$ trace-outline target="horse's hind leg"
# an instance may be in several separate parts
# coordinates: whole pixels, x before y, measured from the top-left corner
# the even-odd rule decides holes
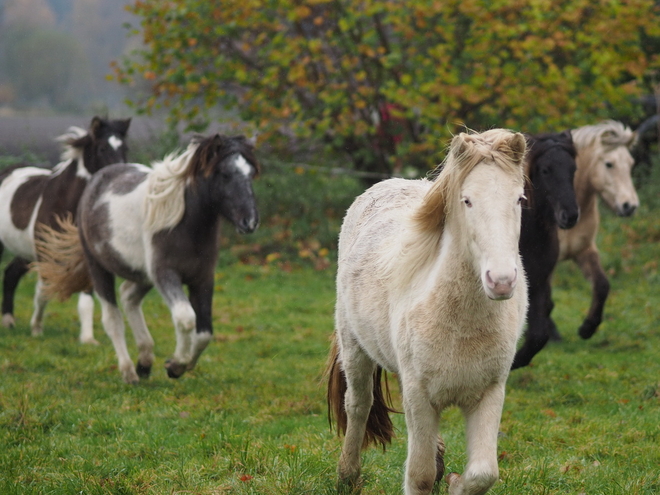
[[[360,454],[364,442],[367,422],[373,401],[373,378],[376,365],[353,338],[349,337],[341,339],[339,359],[346,381],[346,391],[344,399],[344,405],[347,419],[345,437],[338,466],[338,475],[341,483],[352,485],[358,485],[360,476]]]
[[[584,339],[589,339],[597,330],[602,320],[605,303],[609,293],[610,285],[604,272],[601,265],[597,248],[593,245],[576,257],[576,261],[583,273],[586,279],[590,281],[592,286],[592,302],[587,316],[578,331],[579,335]]]
[[[42,326],[43,322],[43,318],[48,300],[43,294],[41,278],[38,278],[35,289],[34,300],[34,311],[31,320],[31,332],[32,336],[39,336],[43,334],[43,330]]]
[[[120,298],[129,324],[135,337],[138,350],[138,360],[136,370],[138,376],[147,378],[150,374],[154,359],[153,349],[154,347],[154,341],[148,330],[141,307],[142,301],[145,296],[152,287],[149,285],[141,285],[127,280],[122,283],[120,287]]]
[[[78,303],[77,307],[81,326],[80,336],[79,338],[81,343],[98,345],[100,343],[94,338],[93,329],[93,324],[94,302],[93,296],[91,292],[81,292],[79,295]]]
[[[88,255],[87,260],[95,291],[98,295],[100,301],[102,313],[102,323],[106,333],[112,341],[118,360],[118,364],[123,380],[127,383],[134,384],[139,382],[139,378],[135,370],[127,348],[125,336],[125,327],[122,315],[117,305],[115,289],[115,279],[114,275],[104,269],[92,258]]]
[[[7,266],[4,272],[3,287],[2,310],[2,322],[3,326],[10,328],[15,325],[14,314],[13,316],[15,291],[21,278],[28,272],[28,262],[21,257],[15,257]]]
[[[484,393],[479,403],[474,408],[463,410],[466,420],[467,455],[468,461],[463,475],[452,473],[447,476],[447,481],[449,485],[449,495],[480,495],[486,493],[497,480],[499,475],[497,460],[497,439],[504,399],[505,383],[492,384]]]
[[[196,315],[194,310],[183,290],[180,276],[172,270],[162,269],[157,271],[154,276],[155,286],[162,295],[170,310],[176,333],[177,342],[174,354],[166,363],[166,370],[170,378],[179,378],[187,369],[193,358],[193,336],[196,325]]]

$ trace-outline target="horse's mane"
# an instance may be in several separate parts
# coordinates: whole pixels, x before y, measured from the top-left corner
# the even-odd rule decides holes
[[[615,148],[621,146],[630,147],[634,141],[635,135],[631,129],[620,122],[612,120],[607,120],[597,124],[585,126],[572,130],[572,135],[575,145],[578,150],[594,147]]]
[[[393,286],[404,287],[409,283],[417,272],[437,256],[446,220],[461,204],[459,196],[463,182],[473,169],[482,162],[487,161],[511,174],[520,176],[521,186],[523,185],[523,177],[520,165],[525,155],[526,144],[523,136],[504,129],[494,129],[478,134],[461,133],[453,138],[448,155],[443,163],[436,168],[437,177],[425,195],[421,203],[412,213],[410,220],[410,227],[404,231],[400,237],[398,249],[389,249],[381,265],[381,276],[391,281]]]
[[[65,134],[58,136],[55,140],[63,144],[63,148],[60,159],[61,161],[54,169],[54,171],[58,171],[66,165],[69,161],[83,158],[83,151],[80,147],[74,146],[74,143],[78,142],[80,139],[88,135],[88,131],[76,126],[71,126]]]
[[[147,192],[144,204],[144,228],[152,232],[172,228],[179,223],[185,212],[185,187],[195,182],[200,177],[207,177],[211,174],[215,164],[233,154],[240,152],[259,172],[259,166],[254,154],[253,148],[243,136],[227,137],[216,134],[210,137],[204,138],[197,136],[193,138],[185,151],[173,152],[162,160],[152,164],[153,169],[147,177]]]

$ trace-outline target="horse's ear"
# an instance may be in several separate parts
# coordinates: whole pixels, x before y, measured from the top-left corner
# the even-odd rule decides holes
[[[518,165],[521,165],[523,162],[527,146],[525,136],[521,133],[514,133],[508,140],[507,145],[502,147],[500,150],[501,151],[510,157],[512,161]]]
[[[450,148],[455,157],[459,157],[467,152],[470,146],[469,141],[473,141],[472,140],[469,135],[464,133],[460,133],[453,138],[451,142]]]
[[[118,120],[116,121],[118,129],[118,131],[124,138],[126,135],[131,122],[131,118],[129,118],[122,120]]]
[[[255,147],[257,143],[258,134],[256,131],[253,135],[247,138],[246,137],[246,141],[252,146]]]
[[[103,120],[99,117],[98,116],[94,116],[91,122],[90,127],[90,135],[94,137],[95,138],[99,138],[101,135],[101,131],[104,124]]]

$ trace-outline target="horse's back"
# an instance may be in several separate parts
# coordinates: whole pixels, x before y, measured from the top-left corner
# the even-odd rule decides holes
[[[395,247],[396,243],[409,220],[410,214],[421,202],[430,185],[429,181],[421,180],[389,179],[373,186],[357,198],[348,210],[341,228],[339,240],[336,319],[340,338],[348,332],[375,361],[390,371],[396,371],[396,357],[390,341],[385,335],[390,329],[389,293],[378,274],[382,267],[383,255]]]
[[[79,209],[79,225],[89,253],[103,265],[113,263],[112,270],[126,278],[132,273],[145,271],[145,249],[143,243],[143,205],[145,193],[145,182],[149,168],[138,164],[122,164],[106,166],[94,175],[82,197]],[[122,265],[118,270],[116,264]]]

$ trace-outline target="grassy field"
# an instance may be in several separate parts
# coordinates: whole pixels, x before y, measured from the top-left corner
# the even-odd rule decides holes
[[[162,364],[174,350],[174,334],[168,311],[154,292],[145,301],[145,315],[157,345],[153,376],[134,387],[123,383],[117,370],[115,354],[96,317],[96,333],[100,346],[82,346],[77,341],[78,327],[74,301],[50,304],[43,338],[29,336],[33,274],[22,283],[17,302],[17,328],[0,330],[0,494],[322,494],[335,492],[335,469],[341,441],[328,429],[322,373],[333,325],[334,264],[325,270],[277,264],[274,256],[263,266],[235,264],[218,268],[214,311],[215,337],[194,371],[175,381],[167,378]],[[490,494],[660,494],[660,231],[658,186],[642,189],[642,206],[635,218],[622,220],[606,212],[599,247],[613,286],[602,327],[590,341],[582,341],[575,333],[589,304],[589,289],[576,267],[562,264],[556,276],[554,316],[565,339],[541,351],[531,367],[511,373],[499,441],[500,479]],[[386,453],[373,448],[364,453],[365,495],[400,493],[405,455],[405,425],[401,414],[394,418],[399,434]],[[447,444],[447,470],[461,471],[465,462],[462,416],[455,408],[444,414],[441,428]]]

